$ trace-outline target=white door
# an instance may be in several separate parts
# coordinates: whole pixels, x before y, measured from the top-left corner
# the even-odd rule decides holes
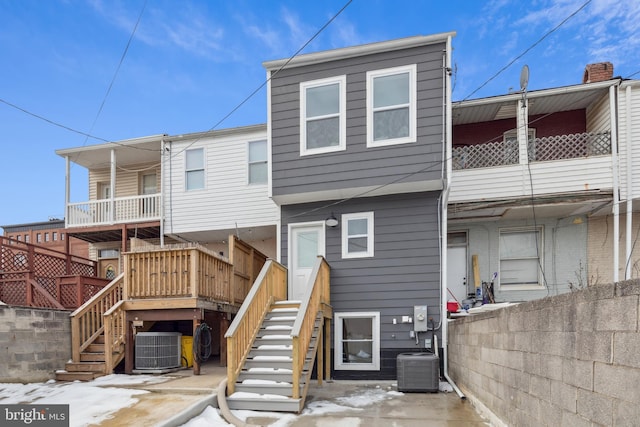
[[[453,301],[451,294],[452,293],[457,301],[461,303],[465,299],[467,299],[467,250],[466,246],[449,246],[447,254],[447,281],[448,288],[451,293],[448,292],[447,297],[448,300]]]
[[[307,223],[305,224],[289,224],[289,263],[290,273],[288,290],[289,300],[301,300],[307,287],[310,276],[318,255],[325,255],[324,223]]]

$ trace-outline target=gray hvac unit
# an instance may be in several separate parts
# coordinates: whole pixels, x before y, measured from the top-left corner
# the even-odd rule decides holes
[[[439,388],[439,357],[431,353],[421,352],[423,353],[402,353],[397,356],[397,373],[398,391],[405,392],[437,392]]]
[[[181,367],[181,333],[175,332],[138,332],[135,337],[135,369],[140,370],[158,370]]]

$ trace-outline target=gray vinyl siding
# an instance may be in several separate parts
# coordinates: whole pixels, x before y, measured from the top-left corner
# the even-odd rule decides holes
[[[274,196],[379,185],[407,176],[402,182],[415,182],[439,180],[441,176],[443,125],[443,72],[442,68],[445,42],[431,45],[285,69],[277,73],[271,80],[271,99],[272,190]],[[366,148],[366,71],[384,69],[417,63],[417,121],[416,142],[383,147]],[[300,156],[300,82],[346,75],[346,150],[322,154]]]
[[[326,227],[326,258],[331,268],[331,304],[335,312],[374,311],[380,312],[381,340],[381,349],[416,349],[415,339],[409,337],[409,331],[413,328],[412,324],[393,324],[393,318],[400,319],[403,315],[413,316],[413,305],[428,305],[428,315],[438,324],[440,309],[440,269],[437,192],[415,193],[355,199],[313,211],[329,203],[314,203],[282,206],[281,249],[282,262],[286,265],[288,248],[287,224],[323,220],[333,212],[341,223],[335,228]],[[342,214],[374,211],[374,258],[342,259],[341,240]],[[424,337],[421,333],[421,343]]]

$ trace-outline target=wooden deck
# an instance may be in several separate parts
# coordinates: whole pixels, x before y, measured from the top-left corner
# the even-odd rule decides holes
[[[222,336],[228,327],[230,316],[238,311],[258,273],[266,261],[266,256],[234,236],[229,237],[229,260],[200,246],[183,244],[163,248],[152,246],[144,247],[124,254],[124,272],[91,300],[72,313],[72,361],[66,370],[79,371],[83,362],[98,362],[103,364],[94,368],[100,374],[109,374],[125,358],[125,373],[133,370],[134,355],[132,346],[135,330],[144,331],[156,322],[165,321],[192,321],[194,334],[205,319],[216,319]],[[226,363],[226,348],[221,340],[221,363]],[[199,374],[199,363],[194,363],[194,372]]]

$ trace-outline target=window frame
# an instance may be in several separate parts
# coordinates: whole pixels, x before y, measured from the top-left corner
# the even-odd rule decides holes
[[[368,71],[366,75],[366,106],[367,114],[366,118],[367,132],[367,148],[380,147],[409,143],[413,143],[417,141],[417,64],[410,64],[404,66]],[[374,105],[374,81],[376,78],[396,75],[409,73],[409,103],[375,108]],[[374,114],[379,111],[398,109],[405,106],[409,108],[409,135],[405,137],[401,137],[375,141],[374,138]]]
[[[381,346],[380,337],[380,312],[335,312],[334,317],[335,326],[334,333],[334,370],[355,370],[380,371],[380,350]],[[372,346],[372,359],[371,363],[348,363],[344,362],[342,357],[343,353],[343,320],[346,318],[371,318],[372,325],[372,336],[371,340]]]
[[[333,77],[303,82],[299,84],[300,92],[300,155],[303,156],[342,151],[346,150],[346,75],[341,75]],[[308,89],[332,85],[338,84],[339,89],[338,112],[333,114],[315,117],[312,119],[317,120],[335,117],[339,119],[338,145],[332,146],[313,148],[307,148],[307,122],[309,121],[306,116],[306,111],[307,91]]]
[[[247,141],[247,185],[263,185],[268,184],[269,173],[268,160],[268,142],[266,139]],[[266,175],[264,181],[254,182],[251,181],[251,170],[253,165],[261,165],[264,164],[266,169]],[[251,148],[252,144],[256,144],[259,143],[264,143],[265,147],[264,152],[264,160],[251,160]]]
[[[185,191],[198,191],[206,189],[206,151],[204,147],[199,147],[195,148],[185,149],[184,154],[184,167],[185,171],[184,180],[184,187]],[[202,154],[202,163],[201,167],[189,169],[187,165],[187,153],[201,150]],[[189,188],[188,183],[189,182],[188,177],[190,172],[197,172],[202,170],[203,178],[202,187],[194,188]]]
[[[373,210],[368,212],[363,212],[342,214],[341,218],[342,228],[341,226],[342,233],[341,237],[342,255],[342,259],[365,258],[369,258],[374,257],[374,229],[374,214]],[[350,236],[348,224],[349,220],[354,220],[357,219],[367,219],[367,234]],[[349,252],[349,238],[358,238],[367,237],[367,250],[359,252]]]
[[[500,291],[523,290],[540,290],[545,288],[542,273],[542,267],[544,264],[544,226],[540,225],[535,227],[517,227],[499,228],[498,233],[498,268],[499,274],[498,279]],[[536,253],[537,257],[511,257],[503,260],[501,242],[503,234],[514,233],[524,233],[522,232],[536,233],[538,234]],[[503,283],[503,261],[527,260],[526,259],[537,259],[537,284],[523,283]]]

